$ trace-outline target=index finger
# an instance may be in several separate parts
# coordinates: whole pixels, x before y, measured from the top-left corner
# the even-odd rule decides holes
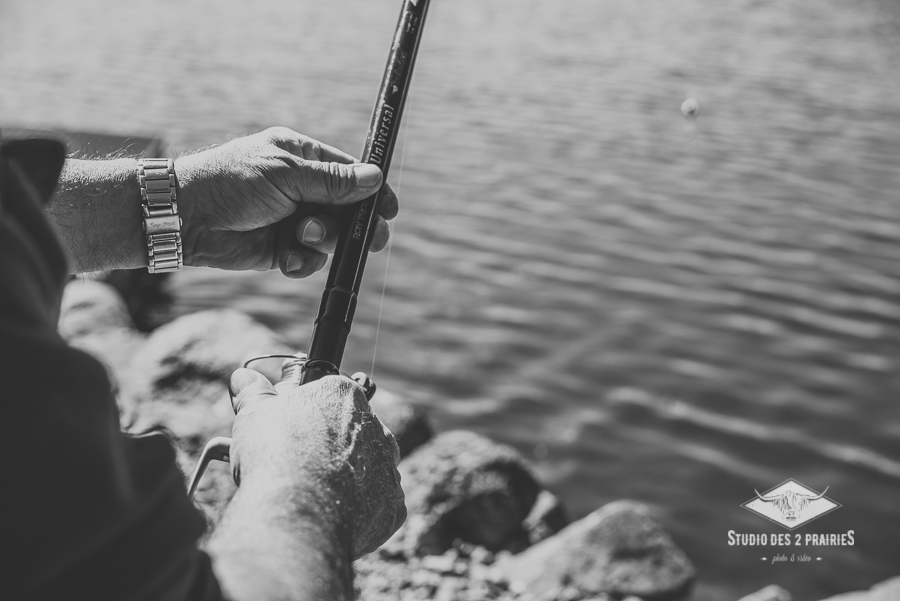
[[[229,392],[231,399],[233,409],[235,414],[239,413],[250,398],[260,397],[275,396],[276,392],[270,381],[262,374],[254,370],[246,368],[241,368],[234,371],[231,376],[229,384]]]

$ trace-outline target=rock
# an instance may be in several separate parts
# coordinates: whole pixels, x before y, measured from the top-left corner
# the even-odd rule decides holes
[[[132,269],[130,270],[115,270],[99,272],[95,275],[97,280],[110,285],[116,289],[124,300],[127,308],[138,330],[145,332],[149,332],[169,321],[172,302],[171,296],[166,289],[171,273],[150,273],[145,269]]]
[[[865,591],[860,591],[845,593],[830,597],[821,601],[897,601],[900,597],[900,576],[882,582]]]
[[[756,592],[741,598],[740,601],[792,601],[792,595],[786,590],[777,585],[772,584]]]
[[[646,507],[632,501],[619,501],[608,504],[520,554],[502,561],[499,569],[512,582],[518,583],[533,594],[539,595],[561,586],[573,586],[585,594],[606,593],[616,597],[634,595],[649,601],[677,599],[686,595],[695,577],[694,568],[682,550],[676,546],[657,520],[651,517]]]
[[[96,281],[75,279],[68,283],[63,295],[59,325],[60,334],[69,341],[83,336],[113,329],[135,329],[123,299],[113,287]]]
[[[433,598],[436,601],[454,601],[457,597],[460,586],[457,579],[451,578],[444,578],[441,582]]]
[[[374,553],[363,557],[355,562],[356,579],[361,601],[391,601],[407,599],[436,599],[442,597],[458,601],[489,601],[493,600],[514,601],[538,601],[530,597],[518,595],[508,591],[506,582],[493,577],[486,566],[476,563],[472,557],[465,557],[453,549],[440,556],[432,556],[384,559],[384,553]]]
[[[425,412],[413,405],[404,401],[398,396],[379,388],[371,401],[371,406],[373,410],[394,435],[400,448],[401,457],[405,458],[414,450],[424,444],[433,437],[434,432]]]
[[[93,355],[106,367],[114,393],[118,398],[123,426],[134,421],[134,409],[131,379],[128,375],[129,366],[138,349],[144,342],[145,336],[136,330],[123,300],[114,288],[97,281],[75,279],[66,286],[63,297],[59,325],[60,334],[73,346]]]
[[[557,532],[569,524],[568,514],[560,499],[548,491],[542,490],[539,494],[531,511],[523,523],[531,544],[535,544]]]
[[[256,355],[291,352],[274,333],[245,314],[231,310],[214,310],[195,313],[177,319],[155,330],[135,355],[130,372],[133,389],[136,418],[130,429],[140,431],[160,426],[171,432],[177,442],[179,463],[186,476],[192,473],[199,454],[206,442],[214,436],[230,436],[233,414],[226,387],[231,374],[246,360]],[[219,515],[234,491],[229,466],[214,461],[202,481],[195,498],[211,519]],[[276,378],[278,374],[268,373],[269,378]]]
[[[135,360],[136,368],[133,372],[141,402],[168,402],[178,405],[208,405],[227,399],[227,383],[231,373],[248,359],[259,355],[292,352],[274,333],[245,314],[232,310],[210,310],[183,316],[155,330],[140,350]],[[273,380],[278,376],[274,373],[266,373]]]
[[[495,555],[483,547],[477,545],[470,554],[472,562],[484,565],[490,565],[494,563],[495,559]]]
[[[443,574],[451,574],[455,573],[457,557],[456,553],[449,552],[442,555],[437,555],[427,556],[422,559],[420,563],[421,567],[425,569]]]
[[[584,597],[581,591],[574,587],[568,586],[555,591],[552,596],[553,601],[581,601]]]
[[[522,548],[527,545],[527,534],[521,526],[533,505],[540,488],[519,453],[511,447],[497,443],[471,432],[454,431],[440,434],[418,449],[400,464],[400,468],[409,516],[406,523],[388,543],[391,547],[399,547],[409,554],[442,554],[458,539],[486,547],[492,551],[511,547]]]
[[[428,592],[429,597],[432,596],[442,580],[440,576],[426,571],[414,571],[412,575],[410,582],[413,587],[424,589]]]

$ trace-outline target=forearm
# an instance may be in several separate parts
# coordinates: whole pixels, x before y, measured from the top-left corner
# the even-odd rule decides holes
[[[327,490],[307,497],[294,488],[269,481],[260,486],[247,482],[237,491],[207,548],[214,561],[214,569],[226,596],[233,601],[270,601],[293,600],[340,601],[353,599],[352,540],[345,521],[336,514],[336,504],[327,500]]]
[[[144,267],[148,264],[147,248],[142,226],[142,213],[140,192],[137,176],[137,162],[133,159],[90,161],[68,159],[60,179],[60,184],[53,201],[48,208],[48,215],[66,251],[71,272],[76,273],[112,269],[126,269]]]

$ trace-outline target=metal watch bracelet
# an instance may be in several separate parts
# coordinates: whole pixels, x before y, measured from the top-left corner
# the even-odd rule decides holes
[[[148,269],[150,273],[164,273],[178,271],[183,267],[183,257],[181,233],[182,221],[178,213],[176,185],[176,178],[173,159],[155,158],[138,160],[139,171],[138,176],[141,194],[143,214],[143,227],[146,238],[148,254]]]

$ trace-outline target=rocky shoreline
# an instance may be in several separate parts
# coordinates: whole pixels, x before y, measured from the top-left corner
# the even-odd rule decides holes
[[[379,390],[371,405],[397,437],[403,458],[400,468],[409,514],[407,522],[384,547],[356,562],[358,587],[362,601],[396,599],[577,601],[581,600],[676,601],[688,598],[697,575],[693,564],[644,505],[631,501],[612,502],[571,524],[563,503],[537,481],[527,462],[515,449],[466,430],[435,433],[426,413],[388,391]],[[119,402],[123,429],[138,432],[161,428],[171,433],[183,473],[190,474],[207,439],[230,434],[232,417],[226,386],[231,372],[248,358],[260,354],[293,352],[275,333],[240,312],[230,310],[202,311],[162,324],[146,299],[160,295],[159,283],[149,285],[137,272],[118,273],[103,281],[75,280],[66,289],[59,331],[71,344],[99,358],[107,368]],[[213,525],[235,490],[229,469],[214,463],[197,491],[196,500]],[[831,597],[826,601],[884,601],[900,599],[900,578],[893,578],[868,590]],[[774,585],[745,597],[740,601],[791,601],[790,593]]]

